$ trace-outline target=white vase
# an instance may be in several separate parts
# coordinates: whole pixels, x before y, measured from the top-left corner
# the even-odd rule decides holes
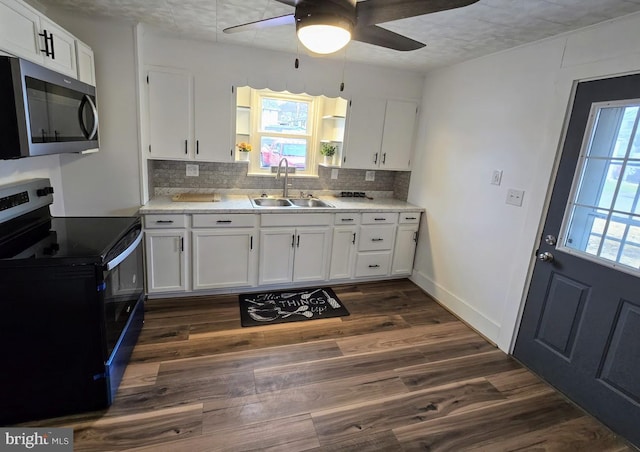
[[[241,161],[248,161],[249,159],[249,152],[238,151],[238,160]]]

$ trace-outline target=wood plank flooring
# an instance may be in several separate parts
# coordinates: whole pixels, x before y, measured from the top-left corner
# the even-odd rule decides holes
[[[332,286],[351,313],[349,317],[247,328],[240,327],[237,294],[148,301],[146,308],[146,322],[114,404],[108,410],[23,424],[33,426],[62,426],[74,428],[75,451],[104,451],[115,450],[160,451],[449,451],[475,450],[490,451],[533,450],[556,451],[632,451],[632,447],[450,314],[408,280]]]

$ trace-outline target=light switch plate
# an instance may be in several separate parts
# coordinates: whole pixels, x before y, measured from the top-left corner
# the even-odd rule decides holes
[[[375,181],[375,171],[366,171],[365,174],[365,181]]]
[[[337,168],[333,168],[331,171],[331,179],[334,180],[338,179],[338,175],[339,171]]]
[[[199,175],[199,165],[195,164],[187,164],[186,167],[186,176],[191,177],[198,177]]]
[[[522,206],[523,199],[525,191],[513,189],[508,189],[507,194],[506,203],[511,205],[518,206]]]

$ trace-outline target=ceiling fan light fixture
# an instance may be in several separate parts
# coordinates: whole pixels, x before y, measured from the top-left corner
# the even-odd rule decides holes
[[[311,21],[298,21],[297,26],[297,34],[298,38],[303,45],[312,52],[319,54],[328,54],[336,52],[346,46],[351,39],[351,33],[352,25],[347,21],[335,19],[321,23],[317,20]]]

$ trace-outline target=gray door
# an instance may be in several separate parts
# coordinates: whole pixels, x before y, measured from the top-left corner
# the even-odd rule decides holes
[[[640,447],[640,119],[640,74],[578,84],[560,163],[540,244],[530,287],[514,352],[515,357],[615,431]]]

